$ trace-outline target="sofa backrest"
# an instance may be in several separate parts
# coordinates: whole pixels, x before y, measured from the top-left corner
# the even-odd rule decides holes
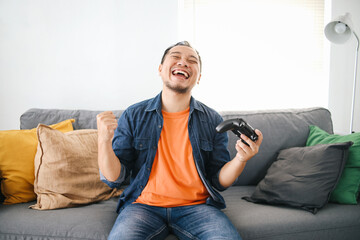
[[[74,110],[52,109],[42,109],[32,108],[23,113],[20,118],[20,129],[29,129],[36,128],[39,123],[50,125],[64,120],[73,118],[75,121],[73,125],[74,130],[81,129],[96,129],[97,127],[96,115],[104,111],[86,110]],[[113,112],[118,119],[124,111],[122,110],[115,110]]]
[[[264,138],[258,154],[248,162],[243,172],[234,184],[235,185],[256,185],[266,174],[267,170],[276,158],[280,150],[295,147],[300,147],[305,146],[309,131],[309,125],[315,125],[328,132],[329,133],[333,133],[333,127],[330,113],[327,109],[321,108],[307,108],[305,109],[293,109],[279,110],[257,111],[239,112],[241,111],[231,112],[220,112],[224,119],[224,120],[234,118],[242,118],[253,127],[259,129],[263,134]],[[231,132],[228,132],[229,140],[228,148],[232,159],[236,155],[236,151],[234,147],[238,137]]]
[[[333,134],[333,127],[330,112],[324,108],[307,108],[305,109],[269,110],[265,111],[244,111],[220,112],[224,119],[238,118],[242,118],[252,126],[262,131],[264,139],[259,152],[255,157],[248,162],[243,172],[233,185],[256,185],[265,175],[268,168],[276,158],[280,150],[292,147],[298,147],[305,146],[309,131],[309,125],[315,125],[328,132]],[[40,123],[49,125],[71,118],[75,118],[74,129],[96,129],[96,115],[102,111],[82,110],[37,109],[29,109],[20,117],[20,129],[27,129],[35,128]],[[228,148],[232,159],[236,155],[235,144],[238,139],[236,135],[228,131],[229,140]],[[116,116],[120,117],[123,110],[113,111]]]

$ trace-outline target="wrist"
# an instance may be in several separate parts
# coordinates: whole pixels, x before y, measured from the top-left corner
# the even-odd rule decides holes
[[[112,150],[112,139],[103,139],[99,138],[98,141],[98,147],[100,151],[100,149],[104,149],[111,148]]]
[[[237,162],[244,164],[246,164],[248,160],[249,159],[244,159],[243,157],[238,155],[237,153],[235,157],[235,158]]]
[[[238,162],[242,164],[246,164],[247,162],[248,161],[241,160],[237,160]]]

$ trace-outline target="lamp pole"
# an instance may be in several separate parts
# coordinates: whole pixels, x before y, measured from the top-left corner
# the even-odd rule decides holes
[[[350,133],[354,133],[353,126],[354,117],[355,101],[356,87],[357,69],[358,61],[359,43],[359,39],[356,33],[353,30],[352,34],[353,33],[357,41],[357,43],[355,55],[354,75],[353,87],[352,102],[351,123],[350,121]]]

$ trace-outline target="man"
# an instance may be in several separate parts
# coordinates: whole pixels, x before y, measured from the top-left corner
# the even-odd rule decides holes
[[[111,187],[118,187],[130,175],[130,184],[120,197],[117,210],[119,214],[108,239],[164,239],[170,232],[182,239],[241,239],[236,229],[227,217],[220,209],[225,208],[225,201],[216,190],[223,191],[233,183],[243,170],[247,161],[257,153],[263,138],[260,130],[255,130],[259,137],[258,142],[253,142],[245,136],[240,136],[248,145],[239,140],[236,144],[237,155],[231,161],[227,149],[227,133],[216,133],[215,128],[223,120],[218,113],[193,98],[191,92],[194,86],[199,83],[201,76],[201,59],[197,51],[187,42],[180,42],[166,49],[158,70],[163,82],[162,92],[155,98],[138,103],[126,109],[117,123],[113,112],[103,112],[97,116],[98,134],[99,167],[103,181]]]

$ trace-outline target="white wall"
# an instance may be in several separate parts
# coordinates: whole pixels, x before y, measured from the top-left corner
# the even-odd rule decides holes
[[[177,0],[157,0],[153,1],[143,0],[40,0],[0,0],[0,130],[19,128],[19,116],[29,108],[91,109],[96,110],[123,109],[130,105],[143,99],[152,97],[161,90],[162,85],[157,73],[162,54],[165,48],[177,41]]]
[[[329,109],[331,112],[334,125],[334,131],[338,133],[350,133],[350,120],[352,96],[355,51],[356,43],[355,37],[353,35],[350,40],[344,44],[341,45],[331,44],[330,59],[330,66],[329,101]],[[347,12],[351,14],[352,21],[354,25],[355,31],[360,38],[360,0],[332,0],[332,9],[331,14],[333,19]],[[354,128],[355,132],[360,132],[360,62],[358,62],[356,99],[354,119]]]
[[[161,81],[157,74],[157,68],[164,48],[177,41],[178,24],[177,19],[177,0],[85,0],[0,0],[0,130],[19,128],[19,116],[28,109],[35,108],[92,109],[96,110],[115,109],[123,109],[133,103],[153,96],[161,90]],[[329,92],[329,108],[332,113],[335,132],[346,133],[349,127],[351,102],[355,40],[353,38],[344,45],[331,45],[330,79]],[[356,31],[360,36],[360,0],[331,0],[332,6],[331,14],[333,18],[346,12],[351,12]],[[360,70],[359,68],[356,110],[355,115],[355,131],[360,132]]]

